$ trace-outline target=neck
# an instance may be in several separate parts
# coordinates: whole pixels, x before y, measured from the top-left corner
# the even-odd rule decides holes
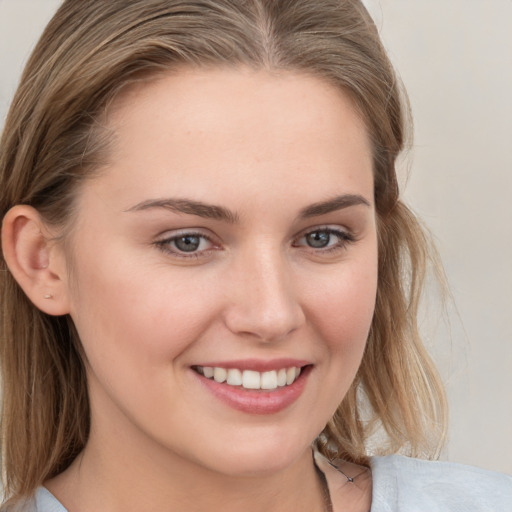
[[[143,510],[147,512],[185,510],[192,512],[208,510],[212,512],[239,512],[241,508],[246,512],[276,512],[293,511],[323,512],[323,488],[314,466],[311,451],[308,447],[291,465],[263,473],[236,475],[215,471],[165,450],[151,442],[142,443],[126,442],[119,436],[109,436],[105,440],[92,429],[89,441],[84,451],[66,471],[45,485],[70,512],[80,512],[88,510],[100,510],[108,512]]]

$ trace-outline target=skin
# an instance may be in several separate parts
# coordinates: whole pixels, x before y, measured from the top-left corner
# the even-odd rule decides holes
[[[323,510],[320,485],[313,466],[310,447],[348,390],[360,363],[373,313],[377,281],[377,244],[370,143],[364,126],[345,94],[316,78],[289,72],[273,73],[243,69],[182,70],[128,90],[115,103],[107,124],[116,136],[108,167],[81,187],[68,253],[53,256],[63,265],[66,308],[76,325],[85,350],[92,415],[91,437],[83,453],[67,471],[45,484],[71,512],[91,510],[243,510],[248,511]],[[282,357],[306,360],[311,368],[303,392],[293,404],[274,414],[251,414],[233,409],[211,394],[191,366],[249,358],[266,361]],[[229,209],[232,219],[205,217],[161,207],[141,208],[144,202],[169,198],[192,200]],[[304,217],[305,208],[348,194],[362,199],[358,204]],[[192,256],[184,257],[171,237],[190,232],[206,237]],[[322,234],[328,241],[327,248],[310,247],[306,233]],[[359,496],[346,504],[354,510],[368,510],[368,503]]]

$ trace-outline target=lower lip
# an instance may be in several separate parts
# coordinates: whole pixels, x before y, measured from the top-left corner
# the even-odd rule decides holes
[[[256,390],[248,390],[241,387],[236,387],[223,383],[219,383],[211,379],[206,378],[193,370],[191,370],[203,385],[218,399],[232,408],[250,414],[265,415],[278,413],[293,404],[301,395],[305,387],[306,382],[312,367],[308,366],[302,370],[300,376],[289,386],[279,387],[272,391]]]

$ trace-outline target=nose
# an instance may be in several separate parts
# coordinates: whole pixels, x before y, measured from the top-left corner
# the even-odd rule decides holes
[[[236,334],[252,338],[265,343],[282,339],[300,327],[305,321],[305,315],[298,296],[292,274],[290,264],[279,251],[260,251],[256,254],[241,256],[239,261],[231,270],[229,278],[231,286],[227,287],[230,295],[225,313],[225,322],[229,330]]]

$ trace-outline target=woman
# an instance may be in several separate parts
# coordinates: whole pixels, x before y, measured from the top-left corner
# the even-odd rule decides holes
[[[435,456],[444,433],[445,409],[442,386],[417,334],[416,312],[429,246],[416,220],[399,199],[394,164],[404,142],[406,116],[397,81],[369,15],[359,2],[335,0],[96,1],[65,1],[45,31],[28,64],[7,120],[1,144],[2,286],[3,459],[7,510],[225,510],[308,511],[455,510],[466,500],[465,510],[505,510],[512,503],[510,478],[469,468],[396,457],[369,458],[371,435],[379,425],[387,435],[377,453]]]

